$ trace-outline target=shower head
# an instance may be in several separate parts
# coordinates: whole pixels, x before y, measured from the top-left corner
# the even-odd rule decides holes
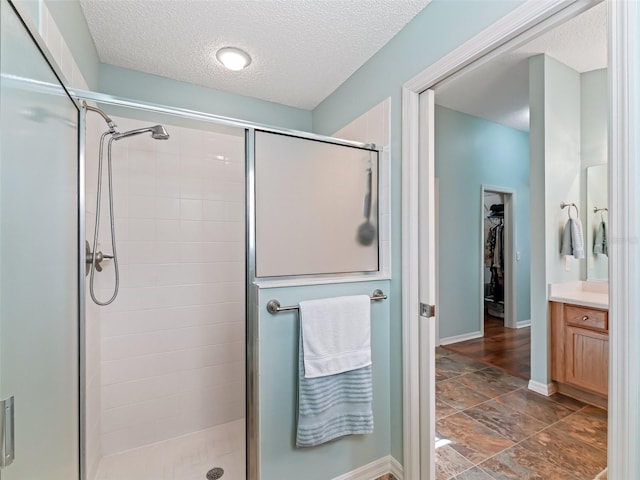
[[[119,140],[128,137],[145,133],[150,132],[153,139],[165,140],[169,139],[170,136],[166,129],[161,125],[156,125],[154,126],[141,128],[121,133],[117,133],[113,135],[113,140]]]
[[[156,125],[152,127],[151,128],[151,134],[153,139],[165,140],[169,139],[170,136],[164,126],[160,125]]]

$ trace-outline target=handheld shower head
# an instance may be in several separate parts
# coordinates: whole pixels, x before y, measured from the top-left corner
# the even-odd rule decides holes
[[[153,139],[166,140],[170,138],[170,136],[164,126],[160,125],[156,125],[152,127],[151,128],[151,134]]]
[[[146,127],[142,128],[133,130],[126,132],[114,134],[113,137],[114,140],[120,140],[127,137],[137,135],[144,133],[150,132],[153,139],[165,140],[169,139],[170,136],[166,129],[161,125],[154,125],[156,126]]]

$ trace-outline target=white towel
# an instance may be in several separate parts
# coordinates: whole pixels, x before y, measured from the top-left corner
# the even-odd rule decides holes
[[[571,241],[573,253],[574,258],[581,259],[585,257],[584,242],[583,231],[581,222],[579,218],[571,219]]]
[[[349,371],[371,365],[371,354],[370,297],[366,295],[358,295],[305,301],[300,301],[300,316],[303,347],[305,378],[316,378]]]

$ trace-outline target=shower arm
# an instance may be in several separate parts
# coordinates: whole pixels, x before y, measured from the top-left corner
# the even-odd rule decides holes
[[[149,127],[145,127],[134,130],[133,130],[126,132],[121,133],[116,131],[113,135],[113,140],[118,141],[124,138],[132,136],[139,135],[145,133],[150,132],[153,130]]]
[[[82,101],[82,106],[87,110],[92,111],[97,113],[104,119],[107,124],[109,128],[109,132],[113,134],[118,134],[117,126],[109,116],[104,112],[98,108],[88,105],[86,101]]]

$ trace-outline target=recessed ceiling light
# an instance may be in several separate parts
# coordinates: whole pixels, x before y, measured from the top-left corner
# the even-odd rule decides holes
[[[235,47],[225,47],[218,50],[215,57],[229,70],[238,71],[247,67],[251,62],[251,57],[247,53],[240,49]]]

